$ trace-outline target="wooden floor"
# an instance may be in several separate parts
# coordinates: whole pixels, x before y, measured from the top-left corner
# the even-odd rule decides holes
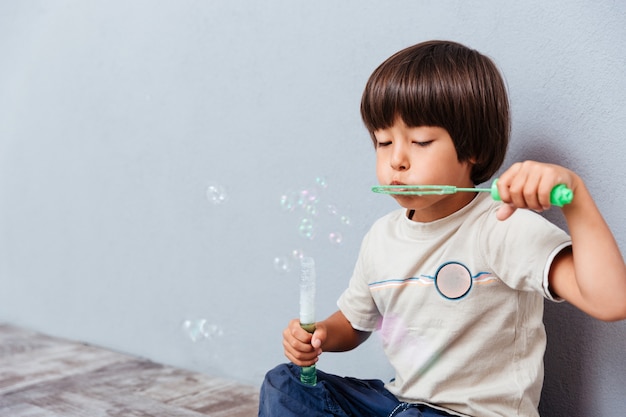
[[[257,417],[258,405],[258,388],[243,385],[163,365],[146,360],[81,343],[55,338],[8,325],[0,324],[0,417],[98,417],[102,416],[125,417],[197,417],[202,416],[225,417]]]

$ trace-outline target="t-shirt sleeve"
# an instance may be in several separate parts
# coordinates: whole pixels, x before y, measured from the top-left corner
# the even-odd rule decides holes
[[[368,244],[369,234],[364,238],[354,270],[347,289],[342,294],[338,300],[337,305],[344,315],[355,329],[370,332],[376,330],[381,318],[379,311],[373,299],[369,288],[368,273],[372,270],[368,265],[368,260],[372,258],[368,254]]]
[[[554,294],[550,291],[549,274],[552,263],[556,256],[563,250],[571,246],[571,241],[563,243],[556,248],[551,255],[548,262],[545,267],[544,273],[543,284],[544,293],[545,297],[551,301],[558,302],[562,302],[565,300]]]

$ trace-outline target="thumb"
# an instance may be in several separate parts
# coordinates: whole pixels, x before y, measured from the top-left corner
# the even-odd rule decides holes
[[[321,347],[326,338],[326,329],[323,327],[317,327],[313,334],[311,341],[311,345],[315,348],[317,349]]]
[[[314,336],[313,337],[311,343],[312,346],[316,349],[320,348],[320,347],[322,343],[320,339]]]
[[[496,216],[498,220],[503,221],[507,219],[515,212],[516,208],[514,205],[510,204],[503,204],[498,208],[496,212]]]

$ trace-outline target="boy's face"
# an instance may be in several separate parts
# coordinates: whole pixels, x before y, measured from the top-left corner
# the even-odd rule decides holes
[[[459,187],[473,187],[470,177],[472,165],[469,161],[459,163],[452,139],[445,128],[429,126],[409,127],[400,119],[397,120],[392,127],[375,131],[376,145],[377,176],[380,185],[451,185]],[[415,210],[413,220],[425,222],[442,218],[451,214],[467,204],[475,195],[471,193],[456,193],[458,194],[417,196],[392,195],[402,207]]]

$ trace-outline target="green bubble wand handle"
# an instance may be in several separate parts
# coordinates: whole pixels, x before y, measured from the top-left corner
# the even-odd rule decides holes
[[[301,261],[300,296],[300,326],[311,334],[315,331],[315,302],[316,283],[315,264],[313,258],[309,257],[303,257]],[[301,372],[300,379],[303,384],[314,386],[317,382],[316,365],[305,367],[301,367]]]
[[[372,191],[379,193],[397,195],[414,195],[418,196],[427,195],[436,195],[453,194],[459,192],[489,192],[494,200],[501,201],[497,186],[498,179],[495,179],[490,188],[460,188],[455,186],[445,185],[382,185],[372,187]],[[551,190],[550,199],[551,204],[557,206],[561,207],[572,202],[574,197],[573,191],[563,184],[558,184]]]

